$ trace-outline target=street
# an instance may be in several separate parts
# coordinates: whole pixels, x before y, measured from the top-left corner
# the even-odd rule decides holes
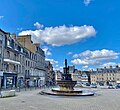
[[[17,92],[16,95],[18,96],[7,98],[0,98],[0,110],[119,110],[120,106],[119,104],[120,100],[120,89],[93,89],[95,92],[96,93],[95,96],[83,97],[63,97],[43,95],[38,94],[40,91],[40,89],[35,89],[37,90],[27,91]]]

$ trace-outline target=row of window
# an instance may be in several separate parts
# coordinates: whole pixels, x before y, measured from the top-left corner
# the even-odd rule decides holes
[[[3,70],[8,71],[13,71],[11,72],[17,71],[18,73],[18,65],[14,65],[4,64],[3,66]]]
[[[13,39],[8,39],[7,42],[7,46],[22,53],[26,55],[28,57],[33,60],[37,60],[37,58],[36,54],[33,53],[29,51],[28,50],[21,47],[16,43],[15,43]]]

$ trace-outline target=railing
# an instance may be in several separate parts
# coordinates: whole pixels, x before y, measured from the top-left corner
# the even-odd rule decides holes
[[[18,57],[14,58],[16,57],[12,57],[4,56],[4,59],[10,59],[11,60],[20,62],[19,58]]]

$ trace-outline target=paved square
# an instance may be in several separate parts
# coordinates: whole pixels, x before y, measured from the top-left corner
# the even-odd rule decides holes
[[[37,93],[41,90],[38,89],[37,90],[27,91],[23,91],[19,93],[17,91],[17,95],[16,97],[6,98],[0,98],[0,110],[119,110],[120,108],[120,90],[118,89],[93,89],[96,91],[96,95],[95,96],[83,97],[66,97],[48,96],[40,95]]]

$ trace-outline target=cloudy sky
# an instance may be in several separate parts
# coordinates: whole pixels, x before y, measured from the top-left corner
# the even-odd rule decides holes
[[[19,35],[31,34],[33,42],[40,42],[42,48],[45,52],[46,56],[46,60],[49,60],[53,64],[55,69],[62,69],[64,60],[67,57],[69,65],[75,65],[77,69],[81,69],[88,70],[88,69],[101,67],[120,64],[120,6],[120,0],[3,0],[0,4],[0,28],[8,32],[15,33]]]

